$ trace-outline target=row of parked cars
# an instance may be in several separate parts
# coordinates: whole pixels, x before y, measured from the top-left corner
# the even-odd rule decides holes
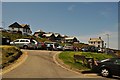
[[[80,49],[70,44],[66,44],[63,46],[59,44],[56,42],[38,42],[37,40],[33,39],[28,39],[30,38],[26,39],[28,38],[24,39],[17,39],[11,42],[10,41],[8,38],[4,38],[3,36],[2,42],[3,46],[5,44],[6,45],[10,44],[11,45],[19,47],[25,49],[40,49],[55,50],[64,50],[75,51],[79,51],[80,50],[84,52],[100,52],[102,51],[98,51],[100,50],[94,46],[84,47]]]
[[[17,39],[15,40],[11,42],[10,41],[10,45],[16,46],[20,48],[27,49],[40,49],[53,50],[74,50],[74,47],[71,45],[67,45],[63,46],[56,42],[38,42],[37,40],[33,39]]]
[[[23,39],[17,39],[13,41],[12,42],[9,38],[3,37],[2,38],[2,43],[0,44],[5,45],[11,45],[16,46],[20,48],[27,49],[39,49],[52,50],[68,50],[72,51],[76,48],[72,47],[74,46],[70,44],[67,44],[63,46],[56,42],[38,42],[37,40],[30,38],[32,39],[27,38]]]

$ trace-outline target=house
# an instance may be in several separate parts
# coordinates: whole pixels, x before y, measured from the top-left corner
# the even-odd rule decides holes
[[[55,41],[62,42],[60,41],[64,38],[58,33],[54,33],[55,37]]]
[[[104,46],[104,42],[101,38],[101,37],[97,38],[90,38],[89,42],[88,40],[89,45],[91,45],[95,46],[99,48],[103,48]]]
[[[65,39],[65,43],[77,43],[75,42],[79,43],[78,39],[75,37],[66,37]]]
[[[40,30],[35,31],[34,36],[42,38],[43,37],[43,33],[44,34],[46,33],[44,31],[40,29]]]
[[[1,27],[0,28],[0,32],[6,32],[6,29],[5,29]]]
[[[14,23],[9,26],[9,30],[12,31],[19,31],[17,32],[21,31],[23,35],[31,35],[32,33],[32,32],[29,25],[27,24],[20,24],[16,22]]]
[[[55,41],[55,35],[52,33],[47,33],[43,34],[43,36],[44,37],[52,41]]]

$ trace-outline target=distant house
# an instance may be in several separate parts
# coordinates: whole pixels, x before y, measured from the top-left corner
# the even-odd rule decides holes
[[[43,33],[44,34],[46,33],[44,31],[40,29],[40,30],[35,31],[34,36],[42,38],[43,37]]]
[[[77,42],[78,43],[79,42],[77,38],[75,37],[66,37],[65,39],[65,43],[76,43]]]
[[[104,46],[104,42],[101,38],[101,37],[97,38],[90,38],[89,42],[88,40],[89,45],[91,45],[101,48],[105,47]]]
[[[54,33],[55,37],[55,41],[62,42],[60,41],[64,38],[58,33]]]
[[[0,32],[6,32],[6,29],[5,29],[1,27],[0,28]]]
[[[23,35],[31,35],[32,33],[32,32],[29,25],[27,24],[20,24],[16,22],[14,23],[9,26],[9,30],[12,31],[21,31]]]
[[[55,41],[55,35],[52,33],[47,33],[43,34],[43,37],[47,38],[52,41]]]

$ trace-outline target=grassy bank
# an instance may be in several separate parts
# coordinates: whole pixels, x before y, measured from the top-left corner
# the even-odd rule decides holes
[[[99,53],[85,52],[79,52],[69,51],[65,51],[61,53],[60,52],[59,59],[60,59],[66,64],[70,66],[72,68],[79,69],[80,70],[84,70],[89,69],[86,65],[82,64],[82,61],[79,61],[75,63],[74,60],[73,56],[76,54],[79,55],[83,55],[87,58],[94,58],[96,60],[100,60],[108,58],[112,58],[112,56],[110,55]]]
[[[32,38],[36,39],[36,40],[41,42],[48,41],[50,41],[46,38],[38,38],[34,36],[32,36],[22,35],[18,33],[14,34],[6,32],[2,32],[2,34],[0,31],[0,37],[5,37],[10,38],[11,41],[18,39],[25,38]]]
[[[0,68],[3,68],[9,65],[20,57],[22,53],[19,48],[12,46],[0,46],[0,62],[1,60],[0,64],[3,66],[0,66]]]

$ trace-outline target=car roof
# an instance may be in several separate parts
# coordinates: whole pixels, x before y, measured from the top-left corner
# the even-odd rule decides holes
[[[29,39],[15,39],[18,40],[31,40]]]
[[[119,59],[120,59],[120,58],[108,58],[108,60],[114,60],[112,61]],[[106,60],[107,60],[107,59],[106,58]]]

